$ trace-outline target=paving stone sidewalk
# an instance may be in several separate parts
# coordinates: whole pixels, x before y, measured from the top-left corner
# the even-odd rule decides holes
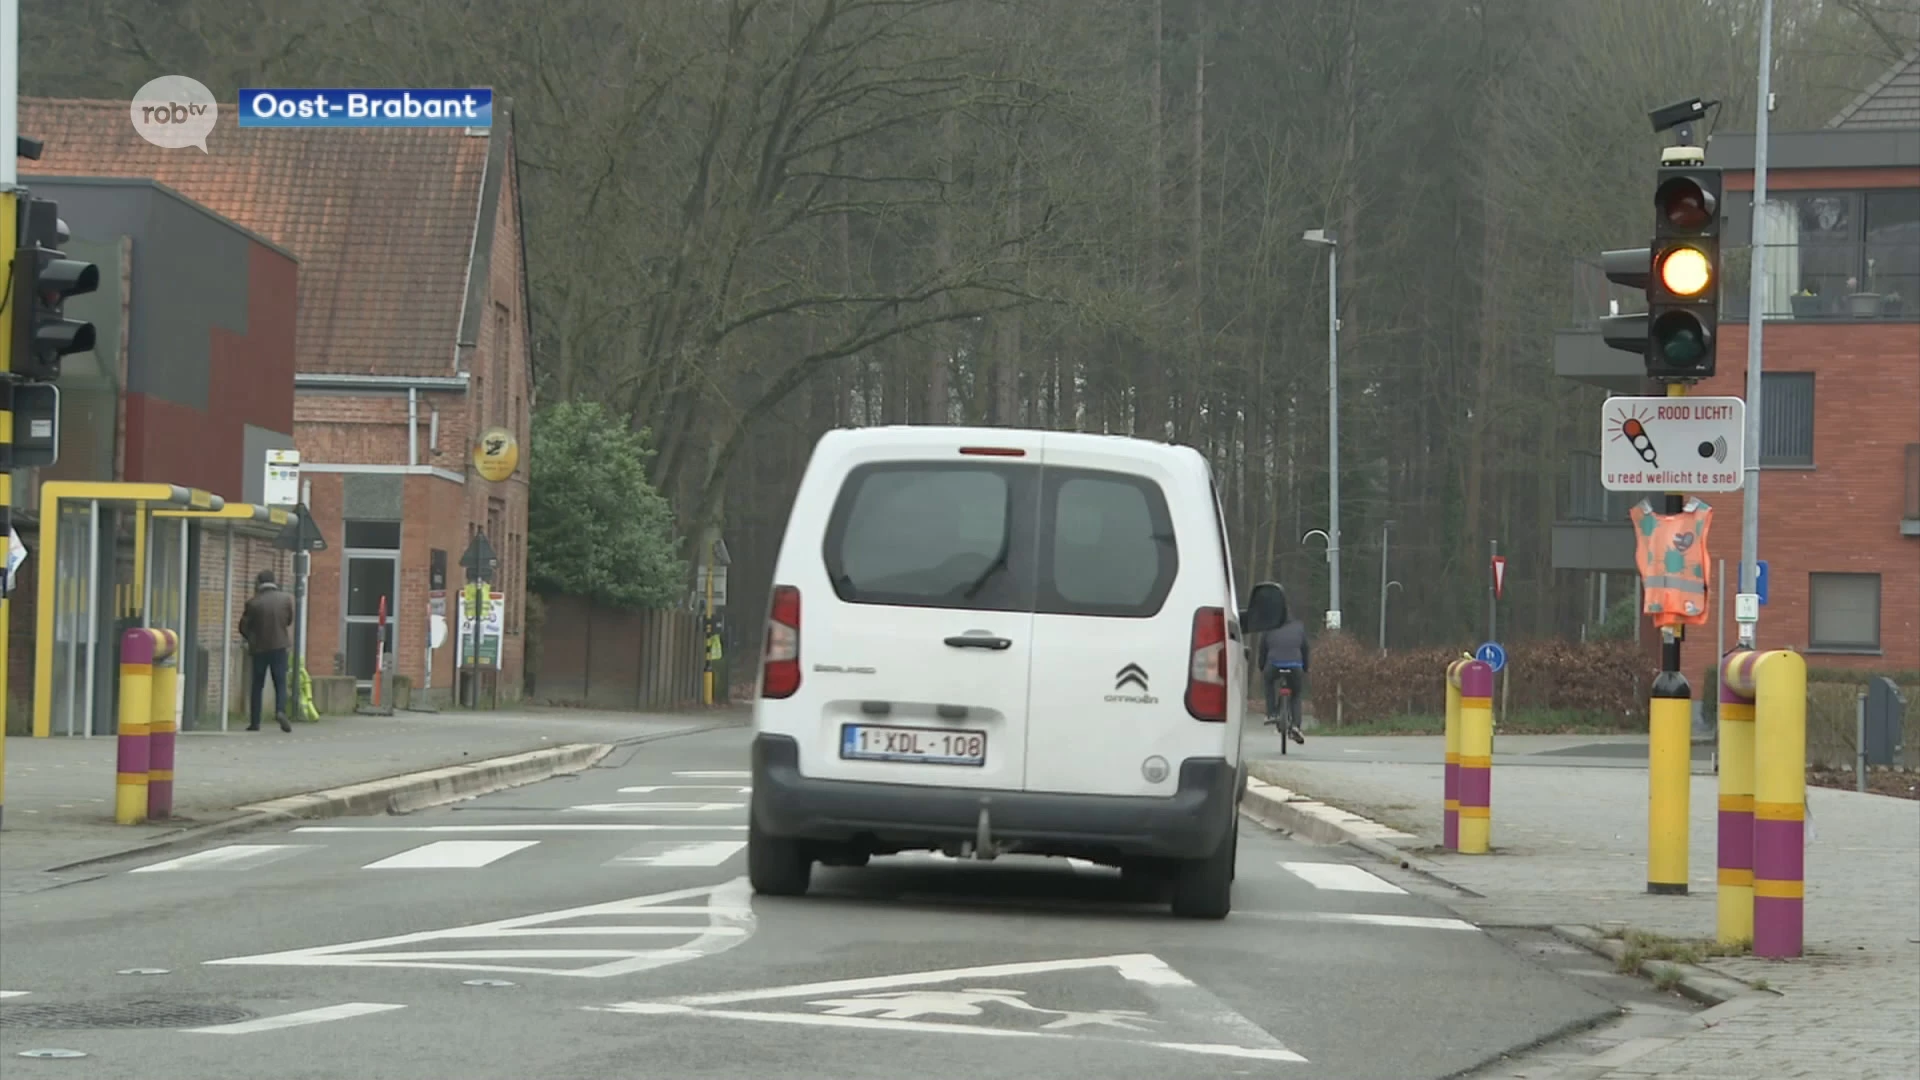
[[[18,736],[6,738],[4,828],[0,833],[0,872],[28,873],[137,847],[189,827],[229,818],[236,806],[572,743],[614,743],[746,721],[746,712],[728,708],[668,715],[542,708],[528,711],[413,713],[327,717],[284,734],[269,724],[263,731],[187,732],[177,737],[175,815],[170,822],[121,827],[112,821],[116,740],[112,737],[35,739]]]
[[[1594,1078],[1687,1077],[1696,1080],[1913,1080],[1920,1075],[1920,802],[1813,787],[1810,791],[1805,957],[1794,961],[1714,959],[1701,966],[1749,983],[1763,982],[1780,996]],[[1628,768],[1495,767],[1492,784],[1493,854],[1467,857],[1439,852],[1443,782],[1441,740],[1432,738],[1431,764],[1327,759],[1340,752],[1323,740],[1280,760],[1263,760],[1254,771],[1268,781],[1408,832],[1419,839],[1422,864],[1444,879],[1479,894],[1449,901],[1464,917],[1484,925],[1586,924],[1603,927],[1626,926],[1679,937],[1711,937],[1715,927],[1716,777],[1695,775],[1691,792],[1690,896],[1657,897],[1646,894],[1646,773]]]

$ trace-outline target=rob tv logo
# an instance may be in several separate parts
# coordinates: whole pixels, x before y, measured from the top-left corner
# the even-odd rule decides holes
[[[153,145],[171,149],[194,147],[208,153],[206,139],[217,124],[218,106],[210,89],[191,77],[172,75],[154,79],[143,86],[134,96],[130,105],[130,118],[136,133]]]

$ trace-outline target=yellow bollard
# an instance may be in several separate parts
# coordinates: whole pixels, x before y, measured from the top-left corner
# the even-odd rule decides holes
[[[1803,955],[1804,881],[1806,665],[1803,657],[1787,649],[1764,653],[1755,666],[1755,745],[1753,855],[1754,875],[1753,952],[1756,957],[1787,958]]]
[[[1492,693],[1493,674],[1489,664],[1471,659],[1460,666],[1460,751],[1457,792],[1459,804],[1458,851],[1464,854],[1484,854],[1489,852],[1491,823],[1490,802],[1491,760],[1493,733]]]
[[[1443,828],[1443,850],[1457,851],[1459,847],[1459,784],[1461,696],[1458,683],[1459,669],[1467,660],[1463,659],[1450,663],[1445,674],[1445,734]]]
[[[122,636],[120,649],[117,766],[115,808],[115,823],[126,825],[140,824],[146,819],[148,804],[148,777],[150,742],[149,726],[152,703],[152,669],[154,638],[146,629],[130,629]]]
[[[1750,650],[1735,650],[1722,659],[1719,676],[1718,735],[1719,776],[1718,780],[1716,940],[1729,945],[1751,942],[1753,931],[1753,899],[1754,713],[1752,672],[1760,653]]]
[[[170,819],[173,796],[177,723],[178,667],[178,636],[173,630],[153,630],[156,645],[151,684],[152,689],[150,723],[147,816],[154,821]]]
[[[1663,671],[1654,679],[1649,702],[1649,776],[1647,892],[1658,895],[1684,895],[1688,893],[1691,762],[1691,687],[1679,672]]]

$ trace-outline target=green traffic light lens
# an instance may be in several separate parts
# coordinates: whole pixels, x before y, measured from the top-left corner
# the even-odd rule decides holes
[[[1690,331],[1680,331],[1662,339],[1660,345],[1663,356],[1669,361],[1675,363],[1690,363],[1698,360],[1705,352],[1703,343],[1697,333]]]
[[[1651,336],[1659,355],[1668,365],[1689,366],[1706,359],[1711,345],[1711,334],[1697,318],[1686,311],[1669,312],[1657,319],[1651,329]]]

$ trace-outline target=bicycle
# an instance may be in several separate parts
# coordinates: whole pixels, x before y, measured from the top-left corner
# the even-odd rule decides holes
[[[1282,677],[1273,699],[1275,704],[1266,717],[1266,722],[1274,727],[1282,736],[1281,751],[1283,756],[1288,753],[1287,745],[1289,741],[1304,744],[1297,702],[1294,698],[1291,681]],[[1283,727],[1283,717],[1286,722]]]

